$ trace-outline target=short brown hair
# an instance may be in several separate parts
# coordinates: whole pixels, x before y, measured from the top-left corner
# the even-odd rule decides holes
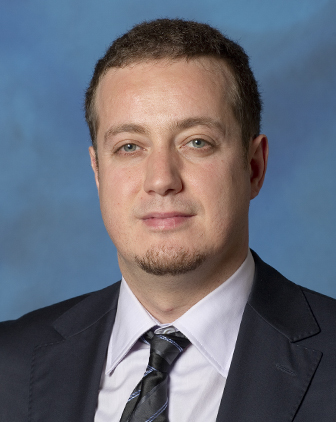
[[[85,115],[94,148],[97,149],[97,142],[96,138],[98,122],[95,110],[95,94],[100,80],[110,68],[117,67],[121,68],[140,61],[165,59],[191,59],[206,56],[224,60],[234,77],[235,85],[235,94],[232,102],[233,112],[240,126],[242,139],[245,150],[248,151],[249,141],[260,134],[260,126],[262,105],[257,83],[249,64],[249,59],[242,47],[225,36],[221,32],[206,24],[178,19],[159,19],[142,23],[135,26],[128,32],[114,41],[105,54],[97,63],[89,87],[86,92],[85,103]]]

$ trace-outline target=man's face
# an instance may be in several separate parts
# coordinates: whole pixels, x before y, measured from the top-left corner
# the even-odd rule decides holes
[[[95,105],[98,118],[97,144],[98,168],[93,148],[90,152],[99,194],[102,215],[107,230],[118,251],[119,265],[124,276],[143,271],[159,275],[187,273],[205,265],[224,265],[236,256],[241,263],[246,255],[248,244],[248,211],[250,198],[256,195],[258,190],[251,181],[251,153],[246,162],[239,127],[232,113],[229,96],[230,80],[228,72],[221,71],[219,60],[202,58],[196,60],[158,61],[142,62],[125,67],[109,69],[98,86]]]

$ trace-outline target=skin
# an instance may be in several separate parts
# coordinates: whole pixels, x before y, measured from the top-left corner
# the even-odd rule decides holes
[[[248,249],[248,212],[250,200],[259,194],[265,175],[268,151],[267,138],[263,134],[251,141],[248,156],[244,156],[240,130],[231,110],[229,94],[232,78],[223,61],[206,57],[193,60],[163,60],[137,63],[126,67],[109,69],[98,86],[95,104],[98,118],[97,153],[90,147],[91,162],[99,194],[102,216],[107,230],[117,249],[120,269],[132,291],[149,312],[161,322],[172,322],[232,275],[246,258]],[[144,260],[157,267],[169,269],[187,262],[194,262],[198,256],[200,261],[193,269],[162,275],[148,274],[138,262]]]

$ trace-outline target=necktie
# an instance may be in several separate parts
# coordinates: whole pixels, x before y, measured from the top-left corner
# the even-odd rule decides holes
[[[183,334],[179,332],[167,334],[155,334],[150,329],[141,339],[150,345],[150,355],[148,365],[142,379],[135,388],[129,398],[121,418],[119,422],[168,422],[168,397],[167,390],[169,370],[176,359],[190,343],[188,339]]]

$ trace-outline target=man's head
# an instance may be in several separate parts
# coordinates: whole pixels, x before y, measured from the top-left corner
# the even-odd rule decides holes
[[[248,245],[248,211],[250,199],[255,197],[261,188],[265,172],[267,156],[267,138],[258,134],[260,103],[256,84],[248,65],[247,56],[239,47],[208,26],[190,22],[160,20],[137,27],[114,43],[105,57],[98,64],[86,98],[94,144],[89,151],[98,189],[103,219],[108,232],[117,249],[121,271],[129,283],[146,275],[175,277],[193,274],[192,281],[196,281],[195,274],[206,284],[230,276],[246,256]],[[239,78],[233,74],[235,68],[240,69],[245,67],[250,84],[238,83]],[[243,100],[247,91],[255,93],[247,100],[248,108]],[[159,48],[155,49],[154,28],[156,28]],[[181,52],[189,39],[188,56]],[[207,42],[207,54],[200,52]],[[147,25],[151,28],[151,36],[144,37],[148,32]],[[206,31],[213,35],[205,37]],[[142,35],[138,41],[135,34]],[[175,51],[173,40],[175,36],[176,40]],[[197,41],[203,45],[194,46]]]
[[[98,61],[89,87],[87,91],[85,104],[86,118],[90,131],[92,141],[95,151],[97,151],[97,130],[99,122],[95,107],[95,96],[97,88],[101,79],[111,67],[122,68],[139,62],[163,59],[171,60],[184,59],[188,60],[203,57],[209,57],[216,58],[225,63],[225,71],[229,70],[232,78],[230,90],[230,101],[233,113],[241,129],[241,136],[245,152],[247,152],[250,141],[260,134],[261,104],[257,83],[250,68],[248,56],[240,46],[226,37],[217,30],[206,24],[176,19],[159,19],[151,22],[145,22],[136,26],[124,35],[114,41],[104,56]]]

